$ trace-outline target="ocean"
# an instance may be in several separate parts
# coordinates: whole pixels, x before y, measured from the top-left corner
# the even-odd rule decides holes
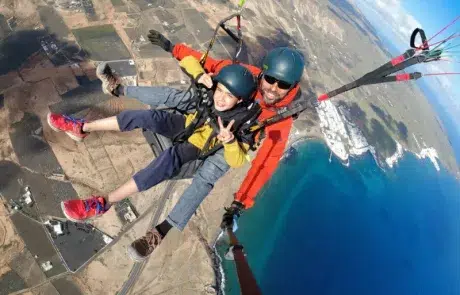
[[[351,161],[350,166],[346,167],[333,157],[330,163],[328,147],[317,141],[308,141],[296,146],[297,152],[284,159],[270,182],[264,189],[255,205],[240,218],[237,235],[247,254],[247,258],[264,294],[376,295],[381,294],[460,295],[460,183],[446,169],[437,172],[429,160],[419,160],[408,152],[394,168],[387,171],[380,170],[370,154]],[[233,261],[223,261],[226,294],[240,294]],[[220,253],[224,252],[224,245],[219,245]]]

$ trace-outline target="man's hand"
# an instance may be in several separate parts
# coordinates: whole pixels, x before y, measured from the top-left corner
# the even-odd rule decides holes
[[[234,215],[230,208],[225,208],[226,212],[227,213],[224,213],[220,227],[224,230],[229,228],[233,228],[234,219]]]
[[[219,134],[217,135],[217,139],[221,141],[223,143],[228,143],[234,140],[234,135],[231,131],[231,128],[235,122],[235,120],[231,120],[229,124],[225,127],[223,124],[222,120],[219,116],[218,118],[219,130]]]
[[[147,36],[151,43],[155,45],[159,46],[168,52],[172,52],[173,47],[174,47],[172,43],[162,34],[159,32],[155,30],[150,30],[148,36]]]
[[[204,73],[200,75],[197,81],[197,83],[198,83],[205,85],[208,89],[212,88],[213,84],[213,83],[212,79],[211,74]]]
[[[225,230],[225,229],[229,228],[233,228],[234,220],[240,217],[244,208],[244,205],[237,201],[233,201],[232,205],[230,207],[226,207],[225,210],[226,211],[223,216],[221,224],[221,228]]]

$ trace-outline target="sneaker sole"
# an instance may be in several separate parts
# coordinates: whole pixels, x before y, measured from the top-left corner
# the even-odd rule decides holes
[[[149,256],[145,257],[140,256],[134,248],[130,244],[127,248],[127,252],[128,256],[134,261],[137,262],[142,262],[146,260]]]
[[[66,214],[64,203],[65,202],[61,201],[61,209],[63,213],[66,218],[67,219],[73,222],[78,223],[90,223],[88,222],[94,219],[99,216],[90,217],[83,220],[78,220],[73,218]]]
[[[50,119],[51,113],[48,113],[47,116],[47,122],[51,129],[55,131],[56,132],[63,132],[63,131],[55,127],[51,124],[51,120]],[[70,132],[69,131],[65,131],[66,135],[67,135],[72,139],[75,141],[80,142],[84,141],[83,140],[83,138],[78,137],[74,135]]]
[[[97,66],[96,71],[96,77],[97,75],[98,79],[102,80],[104,79],[103,72],[104,74],[104,70],[107,64],[106,62],[102,62]]]
[[[65,202],[61,201],[61,209],[65,217],[69,220],[73,222],[79,223],[83,223],[81,222],[83,221],[77,220],[67,215],[65,209],[64,203]]]

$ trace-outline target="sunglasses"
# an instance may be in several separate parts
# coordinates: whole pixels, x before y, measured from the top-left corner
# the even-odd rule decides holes
[[[292,85],[292,84],[282,81],[279,80],[271,76],[265,75],[264,76],[264,80],[271,85],[272,85],[277,82],[278,82],[278,88],[285,90],[290,89]]]

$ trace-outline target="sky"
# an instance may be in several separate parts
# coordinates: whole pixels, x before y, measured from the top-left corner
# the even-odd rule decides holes
[[[447,25],[460,15],[460,1],[456,0],[366,0],[354,0],[354,2],[376,29],[388,39],[393,41],[393,45],[403,52],[409,48],[409,41],[412,31],[416,28],[423,28],[428,38],[429,39]],[[447,76],[425,77],[423,79],[435,92],[439,93],[438,99],[452,117],[460,131],[460,86],[460,75],[457,76]],[[447,61],[441,61],[424,64],[416,69],[424,73],[460,72],[460,47],[451,50],[456,52],[453,57],[446,57]],[[436,42],[448,37],[452,34],[456,32],[460,33],[460,18],[455,24],[433,39],[430,43]],[[460,44],[460,37],[452,40],[454,44]]]

